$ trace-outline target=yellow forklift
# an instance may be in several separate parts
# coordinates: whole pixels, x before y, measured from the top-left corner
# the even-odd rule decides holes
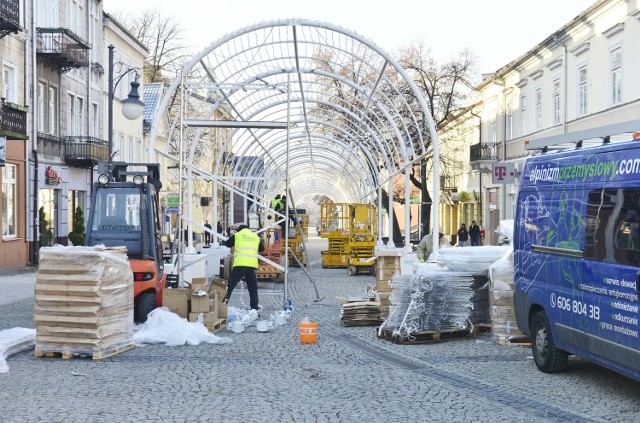
[[[349,204],[349,228],[348,251],[349,255],[348,264],[348,269],[349,275],[353,276],[359,273],[367,273],[371,275],[375,275],[375,255],[374,251],[377,237],[377,208],[369,204]]]
[[[347,203],[341,203],[325,202],[320,205],[320,237],[328,239],[328,250],[322,252],[322,268],[347,268],[349,264],[349,252],[348,248],[350,232],[350,205]]]

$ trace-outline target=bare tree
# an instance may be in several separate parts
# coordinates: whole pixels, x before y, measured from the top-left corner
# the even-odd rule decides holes
[[[424,42],[418,42],[400,50],[400,63],[409,73],[413,80],[425,97],[437,130],[439,130],[458,117],[472,94],[474,86],[478,79],[476,64],[477,60],[474,54],[468,50],[464,50],[447,61],[441,64],[432,56],[430,48],[425,47]],[[427,187],[427,176],[430,172],[433,164],[428,156],[415,165],[410,176],[411,183],[421,190],[421,220],[422,224],[421,235],[427,234],[431,225],[429,210],[432,200]],[[452,158],[441,155],[441,169],[446,176],[449,169],[459,168],[459,164]],[[426,121],[423,126],[426,132]]]
[[[145,61],[144,74],[145,83],[167,82],[175,77],[183,66],[192,55],[185,44],[184,29],[174,16],[166,15],[163,11],[156,9],[143,11],[139,16],[128,16],[120,12],[116,14],[116,19],[124,24],[135,37],[149,50],[150,54]]]

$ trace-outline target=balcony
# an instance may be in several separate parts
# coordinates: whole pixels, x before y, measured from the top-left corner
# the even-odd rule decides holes
[[[455,176],[441,175],[440,176],[440,190],[442,191],[453,192],[457,192],[457,179]]]
[[[472,165],[481,162],[494,162],[499,160],[498,153],[498,147],[501,143],[479,143],[470,146],[470,162]]]
[[[63,138],[64,150],[64,161],[67,165],[80,168],[91,168],[101,161],[108,161],[108,145],[107,141],[87,136],[68,136]]]
[[[88,55],[89,45],[67,28],[37,28],[37,53],[38,59],[48,66],[54,69],[58,69],[64,73],[71,69],[88,66],[89,62]]]
[[[27,134],[27,116],[28,108],[24,106],[19,106],[12,103],[3,103],[0,99],[0,135],[12,139],[21,139],[26,140],[29,138]]]
[[[17,33],[21,31],[20,22],[20,0],[0,0],[0,39],[11,33]]]
[[[37,142],[38,153],[42,155],[52,159],[57,158],[61,158],[63,151],[63,145],[61,142],[59,137],[54,135],[39,132]]]

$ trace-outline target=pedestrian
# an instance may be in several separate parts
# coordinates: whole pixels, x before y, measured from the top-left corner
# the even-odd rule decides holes
[[[433,249],[433,237],[431,232],[422,238],[420,242],[416,248],[417,257],[421,263],[429,259],[429,258],[432,253]],[[443,239],[443,233],[439,233],[439,240]]]
[[[221,234],[223,233],[223,229],[222,225],[220,221],[217,222],[217,226],[216,230],[217,234]]]
[[[471,242],[471,246],[480,246],[480,229],[478,225],[476,224],[475,220],[472,220],[471,224],[468,230],[468,232]]]
[[[248,225],[244,224],[237,224],[230,227],[230,235],[224,245],[234,249],[232,269],[229,277],[227,291],[224,301],[228,303],[231,295],[238,282],[243,278],[247,284],[250,300],[250,305],[251,309],[258,310],[259,303],[256,273],[258,266],[258,253],[264,251],[264,244],[262,239],[256,234],[251,231]]]
[[[458,244],[460,247],[464,247],[467,245],[469,234],[466,227],[465,223],[462,223],[460,228],[457,233],[458,237]]]
[[[204,237],[204,239],[205,245],[209,245],[211,242],[211,238],[212,232],[211,234],[212,227],[208,220],[207,219],[204,225],[204,227],[209,230],[205,230]]]

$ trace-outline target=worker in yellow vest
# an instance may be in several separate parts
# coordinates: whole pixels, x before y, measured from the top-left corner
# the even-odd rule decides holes
[[[232,269],[229,278],[225,302],[228,302],[233,291],[240,279],[244,278],[249,292],[251,310],[252,309],[258,310],[259,303],[256,273],[258,266],[258,253],[264,251],[264,245],[263,241],[257,234],[253,233],[246,224],[236,224],[231,227],[232,234],[225,243],[228,248],[234,248]]]

